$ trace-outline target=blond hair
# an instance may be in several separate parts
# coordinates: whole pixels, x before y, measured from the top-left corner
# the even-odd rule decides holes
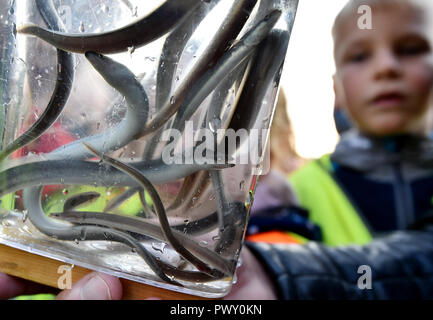
[[[271,128],[270,139],[270,147],[271,167],[283,172],[288,173],[287,166],[287,162],[293,161],[293,163],[298,162],[301,157],[297,154],[295,146],[294,135],[290,119],[287,108],[287,101],[283,89],[281,89],[279,95]]]
[[[336,17],[333,25],[332,32],[335,37],[337,27],[348,18],[358,14],[358,8],[364,5],[374,8],[380,8],[387,7],[391,6],[396,8],[400,7],[402,8],[405,6],[410,5],[414,7],[420,8],[419,5],[422,1],[418,0],[349,0]]]
[[[398,9],[399,8],[407,10],[408,7],[414,11],[414,12],[422,14],[424,17],[426,13],[429,20],[425,20],[431,22],[433,15],[433,0],[349,0],[343,8],[338,14],[335,19],[332,29],[332,34],[334,41],[334,48],[337,41],[339,40],[337,38],[339,27],[343,25],[344,22],[347,22],[347,19],[355,16],[359,16],[358,8],[363,5],[366,5],[372,8],[390,8],[390,7]]]

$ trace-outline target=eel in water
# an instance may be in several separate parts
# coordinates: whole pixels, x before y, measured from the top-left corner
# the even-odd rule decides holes
[[[83,146],[83,142],[91,144],[103,152],[108,152],[117,150],[130,142],[133,138],[141,129],[143,125],[147,120],[149,115],[149,103],[147,95],[143,87],[132,72],[124,65],[110,58],[94,52],[86,52],[85,56],[97,71],[102,75],[105,80],[121,94],[124,95],[127,103],[127,111],[124,119],[113,128],[101,133],[79,139],[68,144],[60,147],[43,156],[45,160],[76,159],[89,158],[92,154]]]
[[[195,266],[200,271],[215,277],[222,277],[221,272],[208,266],[205,262],[198,258],[182,245],[182,244],[173,234],[162,202],[156,190],[148,179],[138,171],[132,167],[129,166],[98,151],[88,144],[84,143],[85,147],[86,147],[99,158],[132,177],[137,180],[150,196],[153,202],[160,224],[163,233],[166,240],[176,252],[180,254],[184,258]]]
[[[18,32],[23,34],[34,35],[56,47],[65,51],[77,53],[84,53],[88,51],[97,52],[103,54],[110,54],[128,51],[129,48],[138,48],[147,44],[161,37],[170,31],[178,24],[189,17],[188,16],[202,0],[167,0],[163,4],[150,14],[136,21],[121,28],[111,31],[93,34],[71,34],[49,30],[40,27],[33,24],[27,24],[18,28]]]
[[[50,128],[59,117],[65,106],[71,92],[74,79],[75,69],[74,65],[75,61],[73,54],[57,48],[57,74],[55,87],[50,100],[45,110],[35,123],[16,139],[0,151],[0,162],[4,160],[9,155],[40,137],[44,132]],[[62,22],[55,9],[51,0],[37,0],[36,5],[48,27],[52,30],[57,31],[65,30]]]
[[[207,71],[200,80],[196,83],[179,109],[172,128],[183,131],[186,122],[194,113],[203,101],[231,71],[235,68],[254,52],[257,47],[267,36],[281,15],[281,10],[274,10],[269,14],[259,23],[250,30],[235,44],[224,54],[214,67]]]
[[[25,188],[34,186],[54,184],[77,185],[110,186],[128,186],[132,187],[139,186],[139,183],[124,173],[116,169],[98,162],[79,160],[66,160],[40,161],[27,163],[9,168],[0,172],[0,196]],[[163,184],[178,180],[201,170],[218,170],[234,166],[231,164],[167,164],[161,159],[136,162],[129,164],[148,178],[152,183],[159,184]]]
[[[42,208],[41,202],[42,186],[36,188],[36,192],[28,189],[24,190],[24,205],[29,211],[28,218],[37,229],[44,234],[59,240],[76,241],[113,241],[123,243],[132,248],[148,265],[155,274],[162,280],[174,285],[183,286],[179,282],[174,280],[172,276],[178,280],[182,280],[194,282],[205,282],[217,280],[216,278],[207,274],[201,272],[180,270],[157,259],[147,251],[145,247],[132,236],[125,232],[116,229],[92,225],[83,225],[77,226],[65,221],[58,221],[46,216]]]
[[[196,92],[192,93],[191,86],[196,87],[195,91],[199,91],[196,85],[198,81],[216,86],[219,82],[217,78],[213,77],[213,72],[217,71],[215,64],[225,62],[227,67],[234,67],[239,57],[232,48],[226,53],[227,48],[231,45],[237,33],[239,33],[247,20],[250,12],[242,10],[251,6],[252,9],[257,0],[251,0],[247,1],[243,1],[237,1],[231,11],[230,15],[226,20],[225,25],[211,42],[211,44],[199,58],[191,70],[170,99],[168,99],[164,105],[156,115],[143,129],[137,138],[144,136],[156,131],[161,127],[178,111],[181,106],[185,104],[184,100],[194,98]],[[263,31],[261,23],[260,25],[249,32],[250,37],[248,42],[243,41],[244,46],[253,46],[255,36],[260,37]],[[240,45],[237,45],[235,49],[240,49]],[[232,53],[235,56],[231,57]]]

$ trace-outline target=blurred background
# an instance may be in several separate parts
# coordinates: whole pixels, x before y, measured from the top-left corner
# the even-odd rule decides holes
[[[281,85],[286,94],[289,114],[292,121],[297,152],[304,158],[315,158],[332,151],[336,145],[338,137],[333,118],[334,97],[332,80],[332,76],[335,70],[332,52],[332,40],[331,31],[334,18],[348,0],[319,1],[315,0],[300,0],[281,81]]]

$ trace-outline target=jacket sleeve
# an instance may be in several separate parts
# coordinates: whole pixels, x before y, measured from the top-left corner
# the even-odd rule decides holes
[[[433,299],[433,229],[429,227],[421,231],[399,231],[385,237],[376,239],[367,245],[361,246],[352,246],[330,247],[314,242],[310,242],[304,245],[285,244],[248,243],[246,244],[267,270],[276,286],[279,299]]]

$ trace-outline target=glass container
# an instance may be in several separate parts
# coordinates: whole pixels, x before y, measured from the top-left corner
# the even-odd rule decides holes
[[[166,289],[211,298],[222,297],[228,293],[235,278],[257,177],[267,172],[269,129],[279,88],[279,83],[297,7],[297,0],[166,0],[48,0],[0,0],[1,73],[0,78],[0,197],[0,243],[47,257]]]

